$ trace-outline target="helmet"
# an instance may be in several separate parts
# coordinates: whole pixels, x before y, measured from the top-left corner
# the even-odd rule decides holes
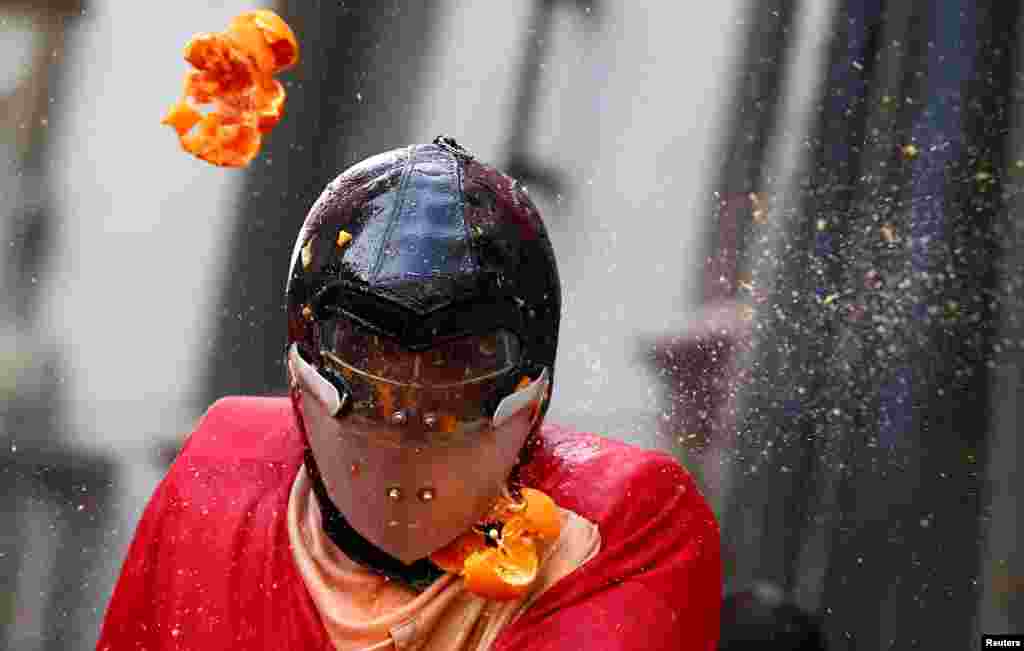
[[[523,187],[511,178],[477,160],[451,138],[439,137],[431,144],[409,146],[379,154],[352,166],[329,184],[306,217],[294,247],[286,290],[289,344],[338,391],[335,416],[370,429],[384,424],[417,440],[439,442],[475,432],[515,408],[525,387],[542,391],[536,422],[543,420],[552,390],[561,304],[560,283],[553,250],[541,217]]]

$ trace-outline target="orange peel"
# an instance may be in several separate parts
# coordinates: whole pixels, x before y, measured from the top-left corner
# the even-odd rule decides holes
[[[283,114],[286,91],[274,75],[297,64],[299,55],[297,40],[286,22],[271,10],[254,10],[235,17],[224,32],[195,34],[184,47],[184,58],[195,68],[186,73],[182,98],[174,104],[161,121],[175,130],[184,151],[212,164],[227,167],[246,166],[258,153],[264,136],[278,124]],[[210,111],[204,114],[198,107],[211,104]]]
[[[487,523],[483,532],[475,529],[461,535],[445,547],[430,555],[430,560],[443,570],[463,576],[468,591],[490,600],[503,601],[519,598],[526,594],[536,579],[539,569],[539,546],[556,541],[561,532],[561,520],[557,506],[548,495],[535,489],[523,488],[521,503],[500,497],[483,522]]]
[[[498,548],[489,548],[471,554],[463,564],[466,590],[494,601],[507,601],[522,597],[527,593],[537,576],[539,563],[536,545],[532,539],[503,536],[502,542]]]

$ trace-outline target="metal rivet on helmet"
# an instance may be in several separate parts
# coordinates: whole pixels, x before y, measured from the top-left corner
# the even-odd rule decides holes
[[[408,416],[404,410],[400,410],[393,413],[390,418],[390,422],[394,425],[402,425],[406,424],[408,420]]]
[[[435,490],[431,487],[424,487],[417,492],[417,496],[420,501],[424,502],[428,502],[432,501],[435,497]]]

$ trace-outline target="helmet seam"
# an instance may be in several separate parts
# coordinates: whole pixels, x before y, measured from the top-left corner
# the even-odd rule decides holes
[[[376,252],[376,259],[368,279],[371,284],[375,283],[384,261],[383,251],[388,244],[406,203],[407,188],[415,166],[415,159],[416,145],[409,145],[409,156],[405,163],[399,187],[397,200],[390,216],[388,226]]]

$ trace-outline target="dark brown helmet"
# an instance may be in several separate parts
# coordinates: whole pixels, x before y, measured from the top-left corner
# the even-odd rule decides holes
[[[325,324],[341,321],[384,338],[407,351],[424,351],[455,340],[501,332],[515,335],[517,368],[481,398],[492,411],[504,397],[514,392],[521,374],[536,379],[547,368],[549,381],[553,382],[561,306],[561,290],[554,253],[542,219],[524,189],[515,180],[478,161],[450,138],[439,136],[432,144],[415,145],[378,154],[349,168],[328,185],[306,217],[293,251],[287,288],[288,344],[296,343],[302,356],[336,384],[348,389],[345,378],[328,364],[324,354],[331,349]],[[544,399],[541,416],[549,404]]]

